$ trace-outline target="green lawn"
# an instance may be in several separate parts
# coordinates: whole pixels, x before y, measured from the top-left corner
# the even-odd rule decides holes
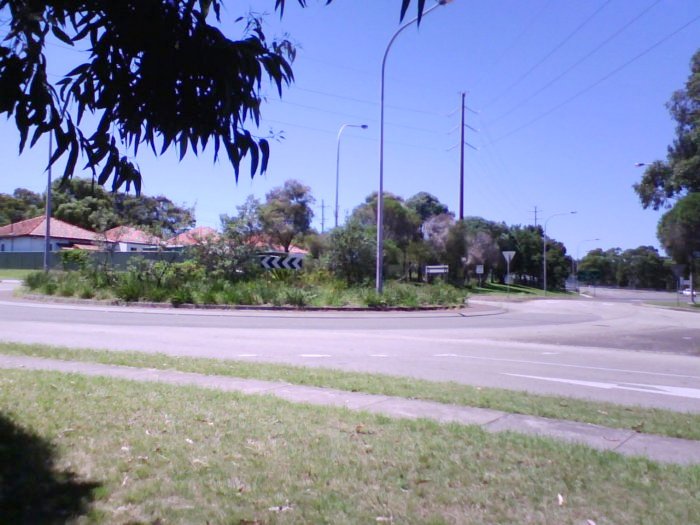
[[[544,439],[507,434],[492,435],[474,427],[392,419],[335,408],[300,406],[263,396],[246,396],[194,388],[150,384],[55,373],[0,370],[0,438],[2,445],[0,523],[149,523],[153,524],[392,523],[588,524],[696,524],[700,515],[700,468],[664,465]]]
[[[285,382],[344,390],[427,400],[466,406],[472,406],[559,419],[565,419],[674,437],[700,440],[700,415],[637,407],[631,407],[560,397],[537,395],[507,390],[475,387],[451,382],[434,382],[405,377],[345,372],[331,369],[299,367],[225,360],[189,358],[137,352],[119,352],[0,343],[0,354],[24,355],[158,369],[169,369],[206,374]]]
[[[541,288],[536,288],[515,284],[508,286],[504,284],[496,283],[484,283],[484,286],[475,286],[470,289],[470,293],[477,295],[507,295],[508,293],[513,296],[524,298],[542,297],[545,296],[544,292]],[[575,297],[578,295],[569,292],[555,291],[548,290],[546,296],[554,298]]]
[[[33,272],[35,270],[15,269],[4,269],[0,268],[0,280],[9,279],[13,279],[24,280],[28,274]]]

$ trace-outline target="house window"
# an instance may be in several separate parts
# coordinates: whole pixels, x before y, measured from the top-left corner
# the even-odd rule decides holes
[[[5,246],[3,242],[1,245],[0,243],[0,252],[4,252],[5,250]]]

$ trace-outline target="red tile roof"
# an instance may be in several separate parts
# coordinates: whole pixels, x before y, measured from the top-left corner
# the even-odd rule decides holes
[[[251,245],[260,250],[266,250],[283,253],[284,251],[283,247],[272,243],[263,236],[256,236],[249,237],[247,244]],[[289,246],[289,254],[302,254],[307,255],[309,251],[293,244]]]
[[[115,242],[124,242],[140,244],[156,245],[160,243],[160,239],[154,235],[148,233],[136,228],[129,226],[119,226],[105,232],[105,236],[108,241]]]
[[[44,215],[30,219],[0,227],[0,237],[21,237],[25,236],[34,237],[44,237],[46,228]],[[61,238],[74,240],[93,241],[97,240],[96,234],[88,230],[75,226],[51,217],[50,224],[50,236],[53,238]]]
[[[207,240],[215,240],[219,238],[219,233],[212,228],[204,226],[193,229],[178,235],[168,240],[166,244],[173,246],[189,246],[200,243]]]

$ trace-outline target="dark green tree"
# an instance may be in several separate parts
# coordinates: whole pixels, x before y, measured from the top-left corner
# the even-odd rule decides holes
[[[668,148],[666,161],[656,161],[647,167],[640,183],[633,185],[644,208],[651,207],[656,210],[663,206],[669,206],[671,199],[692,192],[700,192],[700,49],[691,59],[691,73],[684,88],[675,92],[667,106],[676,124],[674,141]]]
[[[622,250],[619,248],[612,248],[605,251],[599,248],[588,252],[581,260],[578,266],[579,279],[586,284],[596,284],[608,286],[619,286],[618,278],[623,274],[619,269],[622,262]]]
[[[111,178],[114,189],[134,183],[138,194],[142,180],[138,168],[127,159],[126,149],[135,155],[142,144],[161,154],[172,147],[178,150],[180,158],[213,145],[215,160],[223,147],[237,178],[242,158],[250,157],[250,175],[267,170],[270,146],[266,138],[255,135],[261,114],[263,81],[267,77],[279,92],[294,79],[290,64],[296,52],[288,40],[268,41],[263,31],[260,19],[254,16],[238,19],[236,36],[226,37],[219,16],[225,0],[31,0],[0,0],[0,9],[9,21],[8,34],[0,45],[0,114],[12,115],[20,135],[20,152],[28,145],[33,146],[42,135],[52,134],[56,145],[50,163],[66,155],[65,180],[73,175],[81,152],[92,175],[102,185]],[[46,49],[52,38],[66,45],[86,49],[86,60],[52,82],[47,72],[49,67]],[[401,19],[405,15],[412,0],[401,0]],[[275,0],[274,7],[282,14],[286,0]],[[422,13],[426,0],[417,0],[418,14]],[[307,0],[296,0],[303,7]]]
[[[448,265],[449,269],[449,278],[454,284],[461,285],[465,285],[465,270],[467,258],[467,251],[468,247],[467,240],[467,235],[468,231],[464,221],[457,221],[448,231],[445,247],[445,261]]]
[[[408,248],[411,243],[420,240],[420,226],[421,222],[419,216],[403,202],[401,198],[385,191],[384,196],[383,219],[385,250],[384,256],[386,264],[398,264],[406,276],[409,267]],[[366,197],[365,202],[352,211],[351,219],[363,225],[376,231],[377,193],[375,192]]]
[[[691,290],[695,288],[694,278],[695,262],[700,254],[700,193],[691,193],[676,202],[673,208],[663,215],[658,225],[657,236],[666,250],[676,262],[689,265],[690,270]],[[695,301],[694,296],[690,295],[693,301]]]
[[[427,192],[422,191],[411,197],[406,202],[406,206],[417,214],[423,223],[431,217],[442,214],[446,214],[449,211],[447,206],[439,201],[437,197]]]
[[[42,195],[23,188],[18,188],[10,195],[0,193],[0,226],[32,218],[44,213],[44,199]]]
[[[344,226],[335,229],[330,233],[326,255],[326,263],[329,270],[337,277],[344,280],[349,284],[358,284],[370,280],[374,274],[375,264],[376,240],[372,231],[351,218]]]
[[[223,215],[221,217],[222,229],[224,236],[245,243],[255,242],[255,240],[260,240],[263,230],[260,218],[260,212],[261,206],[260,201],[250,194],[242,205],[237,207],[237,214],[233,216]]]
[[[295,180],[287,180],[282,187],[275,188],[266,194],[266,202],[260,206],[259,212],[260,222],[264,234],[273,242],[281,246],[285,252],[289,252],[289,247],[296,238],[309,232],[313,215],[312,205],[315,201],[310,188]]]

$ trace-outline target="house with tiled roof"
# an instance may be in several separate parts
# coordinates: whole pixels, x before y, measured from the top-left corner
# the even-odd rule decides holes
[[[130,226],[118,226],[105,232],[104,236],[108,242],[112,244],[114,251],[123,252],[130,252],[153,251],[158,249],[163,243],[159,238],[140,229]]]
[[[285,253],[284,248],[280,245],[272,243],[266,236],[254,235],[247,240],[248,244],[253,246],[262,253]],[[302,256],[307,255],[309,251],[296,245],[290,244],[288,252],[289,254],[302,255]]]
[[[198,227],[178,235],[166,241],[166,244],[171,247],[184,247],[191,246],[208,241],[215,241],[219,239],[220,235],[216,230],[210,227],[202,226],[203,227]]]
[[[0,227],[0,252],[42,252],[45,246],[46,220],[44,216],[40,216]],[[49,225],[50,243],[50,251],[56,251],[67,248],[98,249],[99,245],[99,239],[95,233],[51,217]]]

